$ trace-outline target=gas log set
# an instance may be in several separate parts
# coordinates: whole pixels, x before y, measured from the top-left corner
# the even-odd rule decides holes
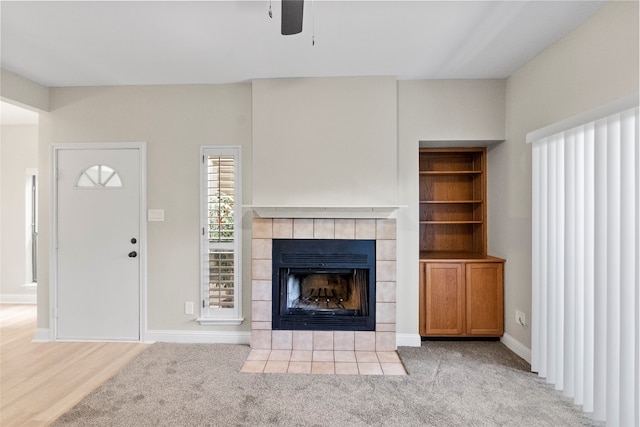
[[[375,241],[371,240],[273,239],[273,297],[272,324],[274,330],[340,330],[371,331],[375,330]]]

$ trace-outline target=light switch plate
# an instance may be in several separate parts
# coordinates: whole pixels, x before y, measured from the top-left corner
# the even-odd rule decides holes
[[[164,209],[149,209],[148,212],[148,221],[164,221]]]
[[[194,306],[193,302],[185,302],[185,314],[189,315],[192,314],[193,314]]]

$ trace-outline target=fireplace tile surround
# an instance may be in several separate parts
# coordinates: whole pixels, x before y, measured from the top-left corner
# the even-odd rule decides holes
[[[255,217],[252,224],[252,303],[251,346],[252,350],[268,350],[305,351],[394,352],[396,348],[396,220],[392,219],[266,218]],[[272,305],[272,239],[367,239],[376,241],[376,322],[375,331],[324,331],[272,330],[271,319]]]

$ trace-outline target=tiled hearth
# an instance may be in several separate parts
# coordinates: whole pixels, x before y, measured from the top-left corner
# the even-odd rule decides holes
[[[253,349],[243,366],[242,372],[253,373],[287,373],[310,374],[381,375],[407,375],[404,366],[401,362],[396,351],[382,352],[352,351],[327,351],[317,350],[313,351],[301,350],[261,350]]]
[[[371,374],[404,375],[405,371],[396,351],[396,219],[254,218],[252,226],[252,309],[251,352],[243,368],[243,372],[274,372]],[[375,331],[328,331],[272,330],[271,320],[272,312],[272,239],[364,239],[376,241],[376,322]]]

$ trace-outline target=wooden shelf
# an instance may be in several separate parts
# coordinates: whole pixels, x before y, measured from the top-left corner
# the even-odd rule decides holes
[[[476,204],[483,203],[483,201],[481,200],[449,200],[445,201],[441,200],[422,200],[418,203],[425,204]]]
[[[443,220],[439,220],[433,221],[425,220],[427,221],[420,221],[420,224],[430,224],[434,225],[443,224],[483,224],[483,221],[478,220],[464,221]]]
[[[467,171],[419,171],[420,175],[459,175],[478,174],[482,174],[482,171],[478,170],[471,170]]]
[[[421,251],[419,261],[422,262],[458,262],[462,260],[466,261],[481,262],[505,262],[505,260],[501,258],[480,253],[476,253],[467,251]]]
[[[429,148],[419,149],[419,198],[420,250],[425,251],[453,251],[478,253],[486,255],[486,207],[484,202],[486,193],[485,160],[485,148],[480,147],[471,149]]]

